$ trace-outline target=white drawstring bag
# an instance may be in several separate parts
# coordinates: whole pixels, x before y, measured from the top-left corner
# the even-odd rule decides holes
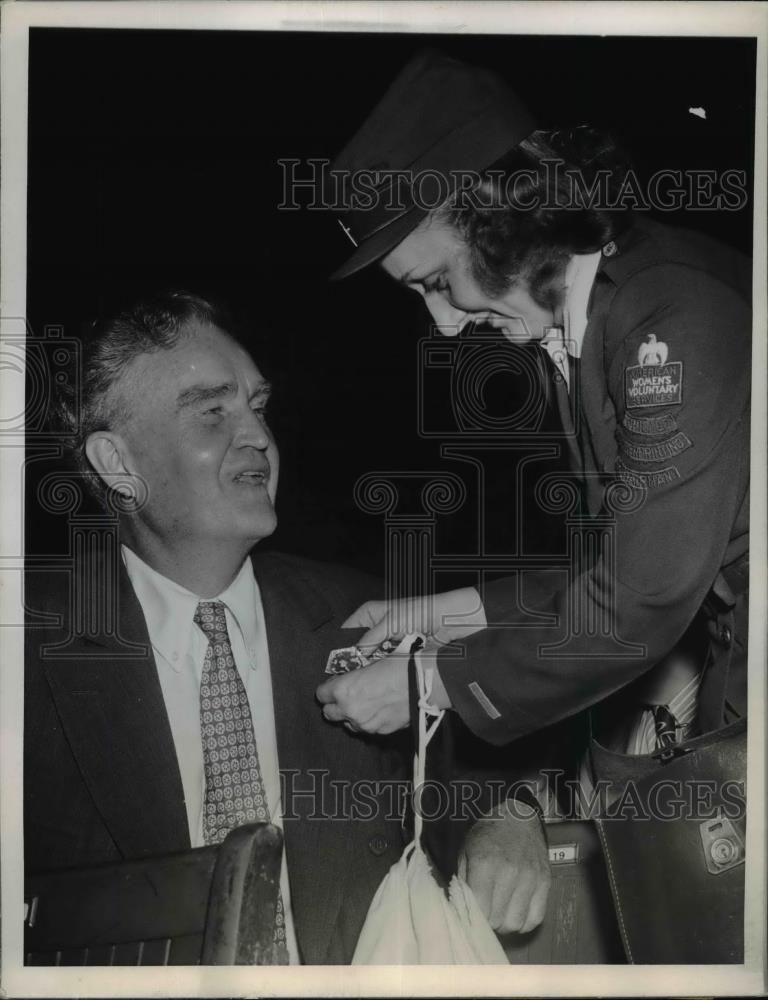
[[[425,780],[426,750],[445,713],[428,704],[432,683],[431,672],[426,678],[419,653],[415,650],[414,656],[419,692],[418,746],[414,759],[414,838],[382,881],[371,904],[354,953],[352,964],[378,965],[395,964],[409,965],[426,964],[509,964],[506,956],[467,882],[454,875],[450,882],[447,895],[432,875],[429,861],[421,847],[422,819],[418,805],[418,790]],[[409,636],[403,643],[404,648],[411,648],[418,636]],[[432,719],[428,728],[427,716]]]

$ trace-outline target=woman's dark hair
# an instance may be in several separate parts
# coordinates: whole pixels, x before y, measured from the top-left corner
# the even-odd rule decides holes
[[[71,459],[92,494],[102,501],[108,489],[88,461],[85,448],[89,435],[96,431],[109,429],[128,415],[122,412],[124,404],[118,394],[110,394],[110,390],[133,361],[141,355],[173,348],[182,336],[186,327],[195,321],[212,325],[229,333],[233,332],[233,321],[222,307],[187,291],[175,290],[139,301],[109,318],[97,320],[85,329],[81,337],[81,354],[79,372],[73,372],[66,384],[59,386],[53,419],[67,444]]]
[[[496,297],[518,280],[528,283],[532,297],[543,306],[551,305],[556,281],[571,254],[596,252],[629,225],[630,211],[620,205],[619,192],[631,166],[609,136],[582,125],[573,129],[534,133],[484,172],[478,185],[458,193],[436,212],[438,218],[456,226],[469,247],[474,278],[486,293]]]

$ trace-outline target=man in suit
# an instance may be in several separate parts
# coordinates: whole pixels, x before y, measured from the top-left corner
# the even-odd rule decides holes
[[[401,817],[411,761],[401,742],[354,735],[325,721],[313,695],[331,649],[351,644],[358,635],[340,626],[361,595],[378,593],[376,581],[354,571],[251,549],[276,527],[277,448],[264,416],[270,388],[220,310],[194,295],[176,293],[137,305],[95,327],[84,341],[82,384],[62,399],[61,413],[79,472],[112,515],[96,544],[80,552],[72,573],[27,573],[28,624],[25,672],[25,864],[29,873],[160,855],[218,842],[239,823],[270,820],[283,828],[285,844],[275,938],[276,962],[349,963],[372,896],[404,845]],[[480,876],[486,889],[504,861],[500,824],[489,820],[491,847],[479,821],[466,844],[470,884]],[[463,824],[433,825],[430,835],[448,876],[455,867]],[[72,403],[78,390],[80,415]]]
[[[283,827],[285,843],[276,944],[276,962],[349,963],[371,897],[403,846],[397,799],[389,790],[354,808],[359,783],[395,782],[408,776],[397,751],[350,734],[325,722],[313,696],[330,650],[350,642],[338,626],[362,593],[376,593],[376,583],[361,574],[293,557],[250,553],[255,543],[273,532],[279,455],[264,416],[269,387],[248,354],[225,330],[227,320],[202,299],[180,294],[132,309],[96,329],[85,345],[82,422],[70,424],[81,471],[112,510],[119,508],[120,539],[108,535],[67,574],[28,572],[27,604],[33,614],[27,632],[25,716],[25,853],[28,873],[161,855],[221,841],[233,825],[269,819]],[[84,607],[90,626],[78,630],[75,620]]]

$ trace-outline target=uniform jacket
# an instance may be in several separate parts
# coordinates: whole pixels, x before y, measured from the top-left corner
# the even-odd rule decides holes
[[[440,673],[455,708],[473,732],[492,743],[503,744],[590,706],[638,678],[673,648],[703,606],[720,608],[708,614],[713,643],[721,646],[717,669],[707,668],[701,691],[724,684],[729,665],[728,698],[746,712],[745,658],[732,648],[744,640],[717,616],[724,607],[712,593],[723,589],[722,569],[731,583],[742,577],[748,550],[748,498],[751,268],[741,255],[706,238],[642,220],[605,248],[590,300],[575,406],[575,430],[568,444],[588,508],[574,533],[570,575],[530,571],[488,584],[483,595],[489,628],[465,640],[463,660],[440,658]],[[716,728],[722,721],[720,708],[711,709],[701,728]]]
[[[25,852],[27,871],[94,865],[190,849],[188,827],[175,749],[141,609],[118,555],[117,637],[109,622],[89,638],[68,639],[70,596],[65,574],[49,574],[44,581],[28,572],[27,605],[60,624],[28,628],[25,707]],[[325,723],[314,697],[330,649],[350,643],[350,634],[338,626],[364,596],[376,594],[375,584],[359,573],[266,552],[253,558],[267,625],[280,767],[298,791],[325,788],[328,798],[296,795],[284,803],[284,832],[296,932],[303,959],[308,964],[349,962],[372,895],[403,847],[398,819],[387,820],[388,802],[379,810],[371,809],[370,792],[357,820],[322,817],[321,812],[336,812],[333,788],[322,779],[346,782],[400,779],[400,757],[392,750]],[[288,817],[290,801],[296,818]]]

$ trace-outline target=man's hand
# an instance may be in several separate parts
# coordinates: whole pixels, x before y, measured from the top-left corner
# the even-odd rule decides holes
[[[400,638],[407,634],[418,632],[427,636],[429,645],[431,639],[437,646],[466,637],[484,628],[487,622],[480,596],[475,588],[468,587],[434,595],[424,595],[392,602],[380,601],[367,602],[355,611],[343,624],[344,628],[363,627],[369,629],[358,642],[359,647],[375,647],[388,638]]]
[[[333,722],[342,721],[354,730],[361,730],[368,733],[389,734],[409,725],[408,656],[390,656],[358,670],[330,678],[318,687],[315,695],[323,706],[323,713],[326,719]]]
[[[503,804],[486,818],[480,819],[468,833],[459,860],[459,875],[468,882],[492,928],[499,934],[514,932],[526,933],[538,926],[544,918],[551,879],[547,847],[541,822],[531,806],[516,801]]]

